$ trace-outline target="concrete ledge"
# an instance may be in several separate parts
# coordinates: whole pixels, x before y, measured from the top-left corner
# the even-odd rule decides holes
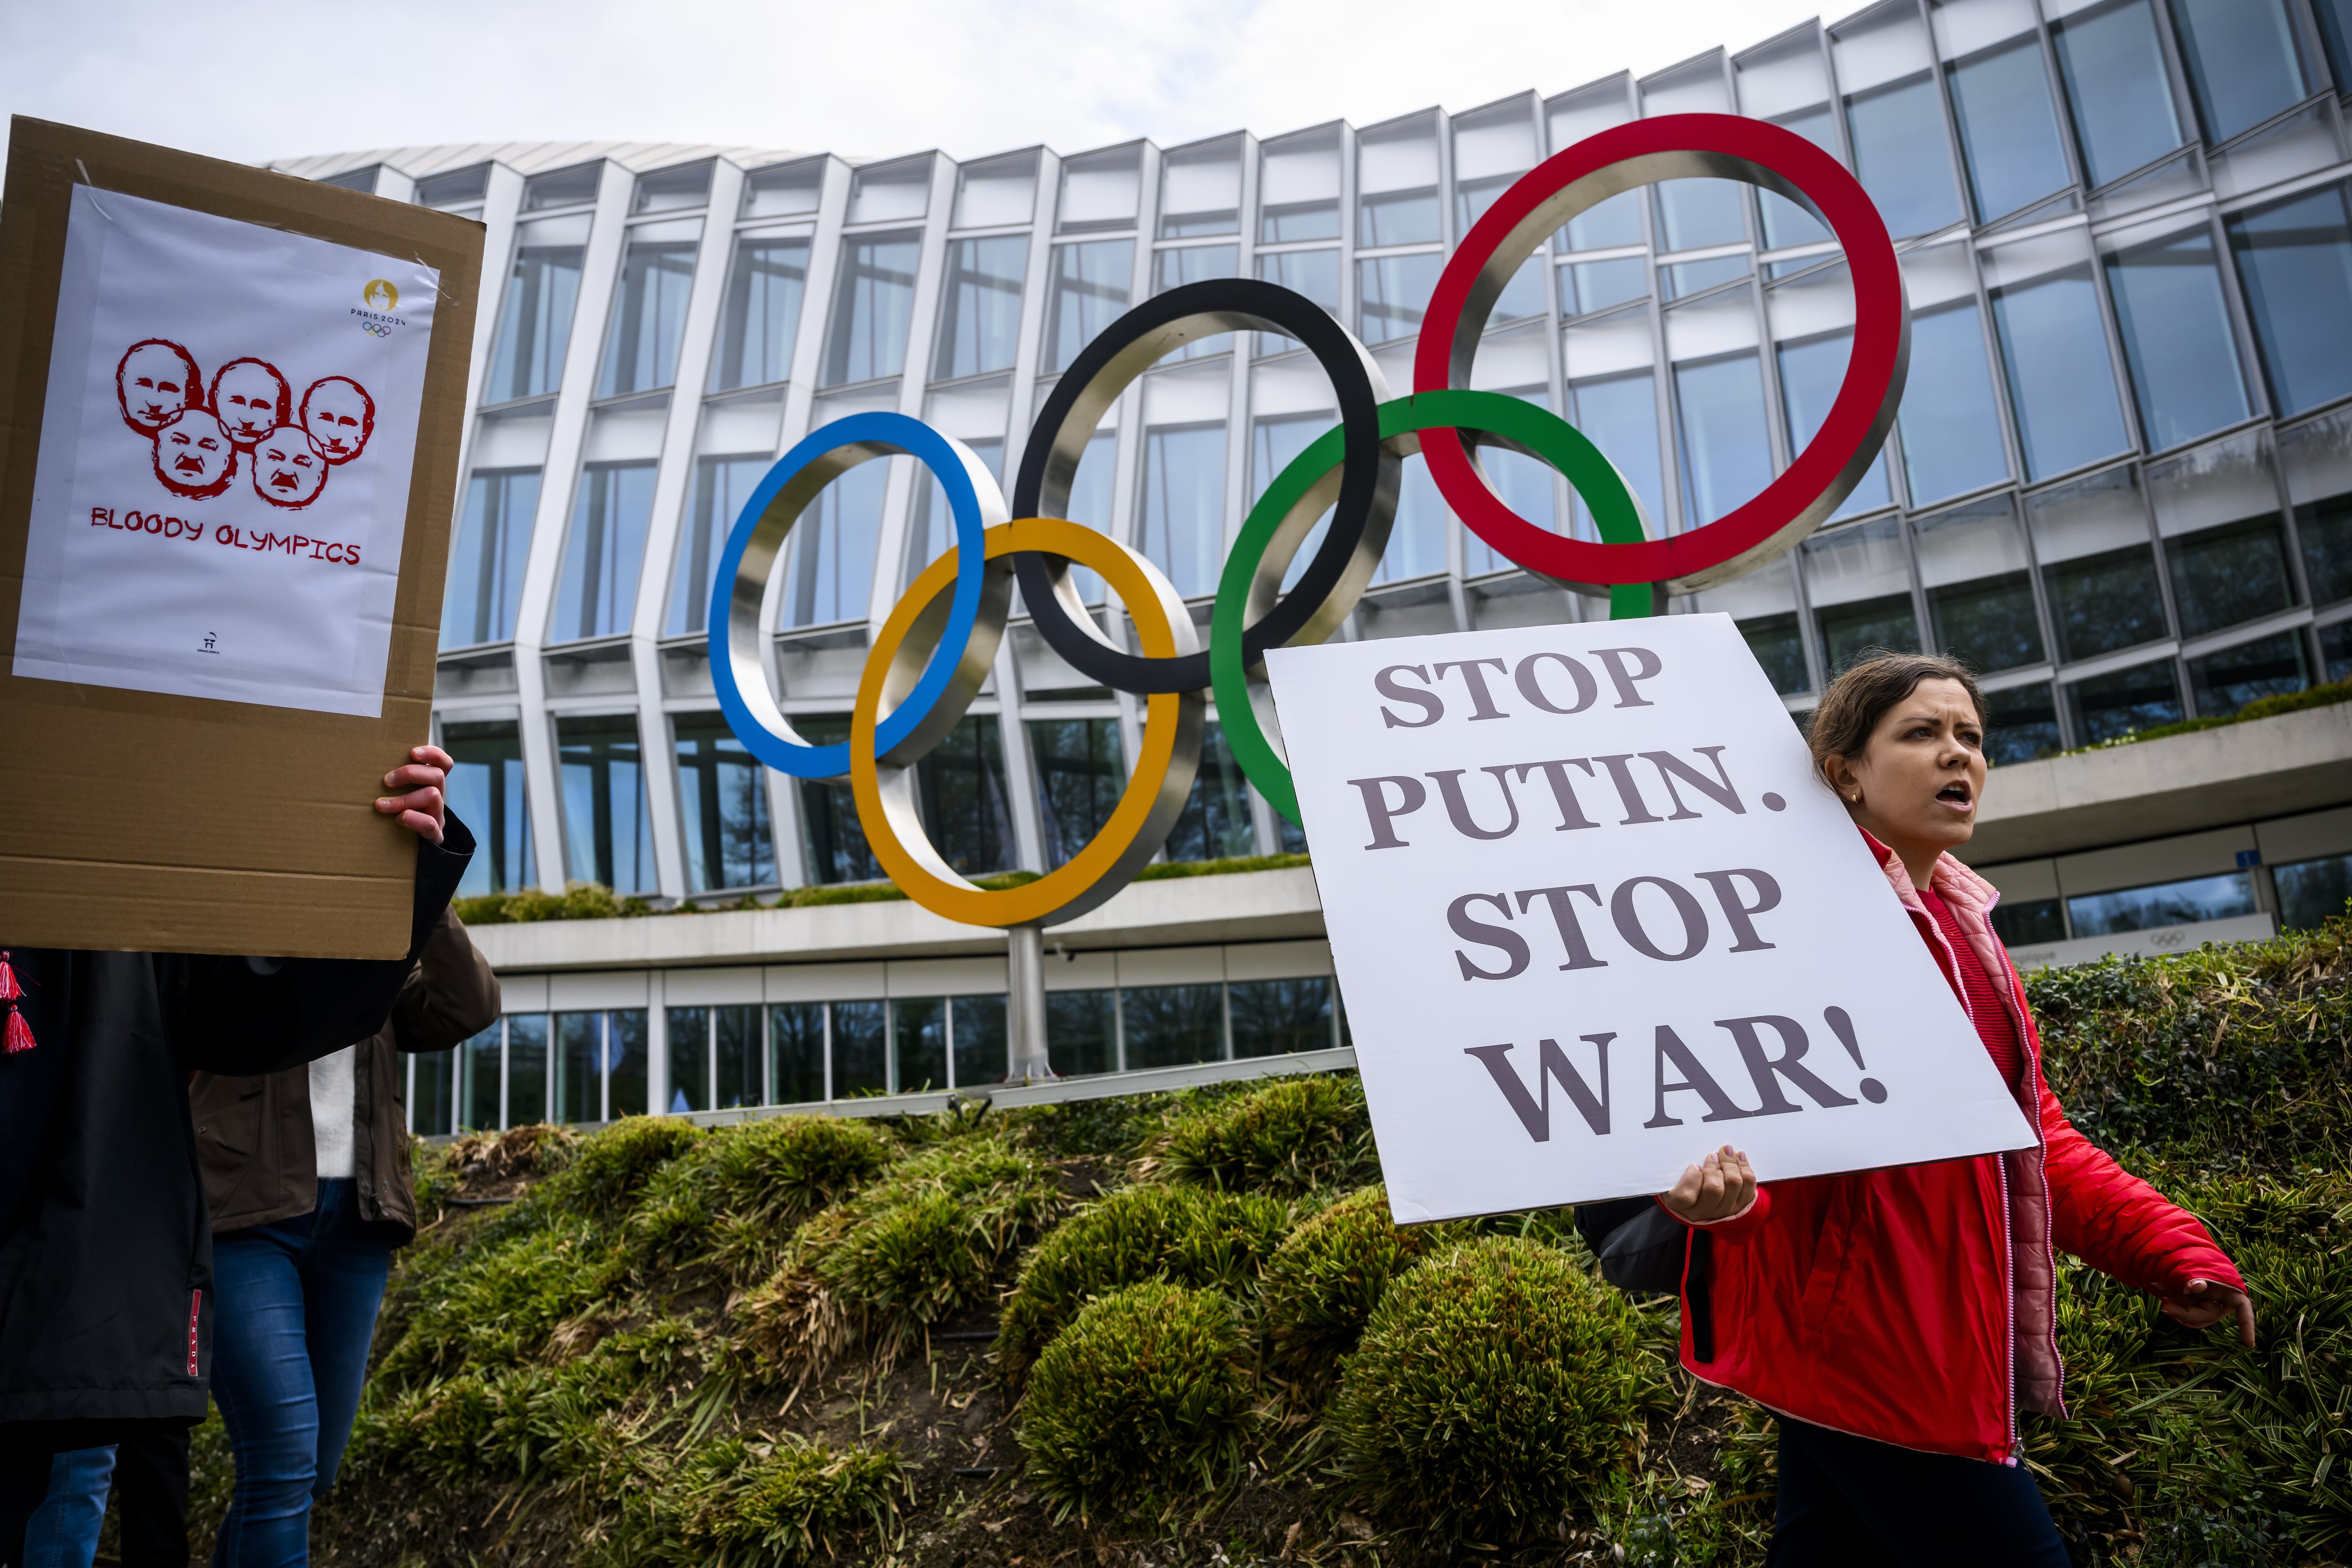
[[[1990,776],[1976,834],[1962,858],[1979,865],[2077,851],[2322,808],[2352,801],[2352,702],[2339,704],[2103,750],[1998,768]]]
[[[489,925],[469,929],[475,942],[500,973],[572,970],[636,969],[764,963],[825,963],[879,957],[994,955],[1005,951],[1003,932],[946,921],[908,900],[794,909]],[[1047,940],[1076,951],[1319,938],[1325,934],[1320,904],[1310,868],[1301,868],[1134,883],[1092,914],[1048,930]]]

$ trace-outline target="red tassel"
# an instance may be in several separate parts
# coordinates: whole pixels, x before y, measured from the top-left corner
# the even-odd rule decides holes
[[[36,1042],[29,1027],[19,1010],[11,1007],[5,1032],[5,1046],[0,1046],[0,1055],[13,1055],[35,1049]]]
[[[7,961],[11,955],[9,950],[0,950],[0,1002],[16,1002],[25,995],[23,989]]]

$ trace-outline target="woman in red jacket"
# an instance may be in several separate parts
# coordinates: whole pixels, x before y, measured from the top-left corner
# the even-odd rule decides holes
[[[1986,784],[1981,700],[1965,666],[1925,656],[1880,656],[1852,668],[1830,686],[1810,728],[1816,772],[1845,804],[1905,909],[2041,1137],[2035,1147],[1966,1159],[1759,1185],[1746,1155],[1727,1146],[1691,1167],[1660,1202],[1695,1231],[1685,1272],[1682,1362],[1695,1375],[1745,1394],[1780,1415],[1779,1494],[1769,1564],[2066,1564],[2068,1556],[2020,1452],[2019,1410],[2064,1414],[2054,1315],[2054,1247],[2161,1299],[2164,1312],[2193,1329],[2232,1321],[2243,1343],[2254,1343],[2253,1311],[2238,1272],[2197,1220],[2121,1168],[2073,1128],[2047,1084],[2023,989],[1989,921],[1999,891],[1947,853],[1969,840]]]

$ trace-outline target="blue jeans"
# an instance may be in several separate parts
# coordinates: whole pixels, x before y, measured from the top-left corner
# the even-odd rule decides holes
[[[232,1503],[212,1553],[215,1568],[288,1568],[307,1563],[310,1508],[333,1480],[358,1406],[373,1327],[387,1279],[394,1245],[387,1230],[359,1218],[351,1179],[320,1180],[317,1206],[308,1215],[218,1236],[214,1251],[217,1300],[213,1390],[235,1452],[236,1478]]]
[[[2065,1568],[2071,1561],[2032,1477],[2026,1469],[1949,1456],[1917,1452],[1781,1417],[1779,1423],[1779,1479],[1775,1527],[1767,1559],[1768,1568]]]
[[[111,1446],[56,1453],[52,1459],[48,1494],[27,1525],[25,1542],[25,1568],[89,1568],[95,1558],[115,1465],[115,1447]]]

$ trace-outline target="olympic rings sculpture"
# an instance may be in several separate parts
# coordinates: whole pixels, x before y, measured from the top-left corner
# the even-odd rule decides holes
[[[1786,552],[1837,510],[1868,469],[1892,426],[1908,366],[1908,310],[1890,236],[1866,193],[1837,159],[1790,131],[1735,116],[1676,115],[1634,122],[1586,139],[1538,166],[1496,199],[1442,270],[1419,336],[1412,395],[1392,397],[1370,352],[1318,304],[1263,280],[1223,279],[1176,288],[1127,312],[1090,342],[1055,384],[1031,429],[1008,508],[992,472],[961,443],[895,412],[855,415],[816,429],[775,462],[739,514],[721,553],[708,621],[711,677],[729,725],[759,761],[797,779],[848,779],[869,846],[891,879],[917,902],[950,920],[993,928],[1059,924],[1101,906],[1157,854],[1190,796],[1212,690],[1235,761],[1275,808],[1297,820],[1290,771],[1251,697],[1267,647],[1318,643],[1346,620],[1372,580],[1394,521],[1402,460],[1418,451],[1450,510],[1501,556],[1561,586],[1610,596],[1613,617],[1653,614],[1660,595],[1726,583]],[[1843,246],[1856,311],[1848,370],[1827,417],[1789,468],[1745,505],[1705,526],[1657,539],[1623,479],[1582,433],[1536,404],[1465,387],[1491,309],[1514,274],[1570,218],[1609,197],[1663,179],[1735,178],[1782,195],[1821,218]],[[1299,341],[1330,377],[1341,418],[1275,477],[1245,519],[1219,580],[1207,649],[1167,576],[1138,551],[1062,517],[1087,440],[1126,387],[1165,355],[1199,338],[1250,329]],[[1016,583],[1037,631],[1066,662],[1095,682],[1147,699],[1142,744],[1124,793],[1097,837],[1061,868],[1019,887],[984,890],[952,870],[927,838],[915,806],[914,767],[963,718],[1001,647]],[[955,547],[921,570],[873,639],[857,689],[848,742],[822,747],[803,741],[779,709],[764,671],[765,605],[791,531],[825,485],[859,463],[893,455],[913,458],[940,482],[954,523]],[[1475,449],[1491,445],[1533,456],[1564,475],[1593,517],[1599,542],[1561,534],[1515,514],[1477,467]],[[1101,575],[1132,622],[1136,652],[1108,637],[1072,584],[1073,563]],[[1286,591],[1282,585],[1306,540],[1328,511],[1324,539]]]

